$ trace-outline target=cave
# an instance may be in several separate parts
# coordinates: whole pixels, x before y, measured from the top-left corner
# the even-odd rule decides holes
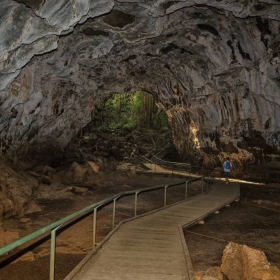
[[[206,1],[200,0],[161,1],[151,0],[116,1],[112,0],[75,0],[71,1],[61,0],[36,1],[32,0],[2,0],[0,15],[0,162],[2,173],[0,177],[0,220],[18,219],[27,213],[36,212],[40,207],[35,203],[39,193],[47,199],[47,191],[41,192],[40,186],[55,186],[54,190],[58,191],[57,178],[73,192],[73,184],[82,187],[109,185],[109,177],[120,167],[139,164],[137,156],[146,156],[150,159],[158,155],[166,143],[170,148],[163,159],[194,165],[201,171],[212,170],[219,176],[225,158],[230,157],[234,167],[233,178],[273,184],[278,191],[280,179],[280,2],[276,0],[229,1],[221,0]],[[162,122],[153,125],[162,127],[152,130],[126,123],[121,127],[103,127],[102,106],[117,96],[130,97],[138,92],[145,93],[153,99],[153,109]],[[121,115],[115,114],[113,119],[121,120]],[[99,171],[106,175],[100,179],[97,175]],[[137,137],[143,142],[148,139],[143,147]],[[133,176],[129,170],[126,175]]]
[[[145,92],[140,91],[130,94],[115,94],[110,98],[104,102],[102,102],[96,107],[91,121],[76,134],[71,140],[66,149],[69,152],[78,154],[81,149],[86,156],[75,157],[70,159],[79,162],[85,162],[85,158],[95,161],[100,157],[106,159],[112,158],[120,162],[124,160],[135,163],[139,162],[139,158],[145,158],[150,159],[166,150],[172,149],[172,153],[163,153],[162,159],[167,160],[171,160],[171,156],[177,156],[178,161],[178,152],[173,144],[172,132],[165,111],[157,106],[152,95]]]
[[[279,32],[278,3],[268,3],[226,4],[220,1],[205,6],[196,0],[192,3],[171,1],[153,7],[151,3],[144,7],[137,2],[126,5],[109,1],[102,3],[67,4],[61,1],[52,7],[52,2],[12,1],[5,4],[1,19],[2,30],[1,35],[1,146],[6,158],[10,160],[31,158],[35,161],[53,164],[53,156],[59,157],[58,152],[63,153],[72,138],[89,123],[97,105],[116,93],[132,93],[138,91],[145,91],[153,95],[158,106],[167,112],[173,133],[173,141],[179,153],[195,160],[202,157],[205,167],[214,168],[229,154],[240,173],[251,168],[245,162],[250,162],[254,171],[261,162],[262,168],[278,168],[276,159],[279,154],[279,126],[277,121],[279,114]],[[195,139],[199,140],[199,145],[190,145]],[[264,143],[259,143],[260,137]],[[225,148],[231,145],[233,149]]]

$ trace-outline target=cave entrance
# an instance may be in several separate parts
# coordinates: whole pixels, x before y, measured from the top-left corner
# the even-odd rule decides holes
[[[92,120],[87,126],[82,129],[76,141],[84,151],[86,150],[94,156],[108,158],[112,157],[118,160],[131,160],[136,159],[140,156],[144,156],[148,158],[164,153],[160,157],[165,157],[165,151],[173,150],[171,154],[178,154],[173,145],[172,131],[165,111],[157,106],[154,97],[148,93],[139,91],[132,94],[116,94],[100,104],[95,108]]]
[[[99,105],[95,111],[95,115],[92,121],[93,128],[98,129],[122,130],[131,131],[144,129],[149,130],[154,130],[158,132],[167,132],[171,131],[166,113],[165,111],[157,107],[154,99],[152,95],[145,92],[139,91],[132,94],[116,94],[111,98]]]

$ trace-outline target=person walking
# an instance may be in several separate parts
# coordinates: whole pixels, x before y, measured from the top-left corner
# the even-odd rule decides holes
[[[229,182],[230,173],[232,168],[233,167],[229,157],[227,157],[227,158],[224,162],[223,164],[224,172],[226,180],[226,184],[230,183]]]

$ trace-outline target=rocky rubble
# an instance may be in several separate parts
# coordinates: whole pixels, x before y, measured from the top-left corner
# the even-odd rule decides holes
[[[120,161],[131,161],[135,163],[139,161],[138,158],[142,156],[149,158],[158,154],[166,148],[172,146],[172,134],[168,131],[161,131],[145,129],[126,130],[122,129],[116,130],[102,130],[93,132],[91,131],[86,132],[81,136],[75,137],[70,143],[65,154],[66,160],[76,160],[80,162],[87,160],[99,161],[98,159],[108,163],[113,160]]]
[[[129,131],[117,130],[113,132],[104,131],[93,133],[88,131],[83,133],[80,137],[76,137],[70,144],[63,157],[60,165],[56,166],[52,166],[45,164],[36,165],[36,161],[22,161],[18,160],[14,163],[8,162],[2,155],[1,162],[3,172],[0,175],[0,195],[1,199],[0,208],[0,216],[3,218],[9,218],[15,216],[20,216],[28,212],[41,211],[34,201],[37,199],[62,199],[71,197],[76,193],[85,194],[92,187],[97,188],[122,181],[136,175],[132,169],[140,162],[137,158],[141,155],[151,156],[157,154],[164,146],[164,144],[171,142],[171,136],[169,132],[160,133],[157,131],[146,131],[142,130],[136,131]],[[16,169],[11,169],[12,165]]]
[[[119,181],[124,182],[126,177],[135,176],[135,174],[131,169],[131,164],[123,162],[118,162],[113,158],[108,159],[99,157],[94,161],[88,160],[84,157],[78,162],[72,159],[70,163],[60,166],[54,168],[48,165],[38,165],[30,162],[27,164],[20,162],[16,165],[9,163],[2,155],[0,158],[0,167],[2,171],[0,175],[0,220],[15,217],[19,217],[27,213],[42,211],[35,202],[36,200],[55,199],[63,199],[71,197],[76,193],[86,193],[89,188],[98,188],[115,183]]]

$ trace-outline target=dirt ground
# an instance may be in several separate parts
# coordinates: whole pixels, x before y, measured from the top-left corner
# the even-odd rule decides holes
[[[241,192],[240,201],[232,203],[229,208],[223,208],[218,215],[213,215],[207,218],[204,225],[197,225],[184,230],[185,236],[192,260],[195,271],[205,270],[210,267],[221,265],[222,254],[225,247],[230,241],[240,244],[244,244],[250,247],[264,251],[269,262],[280,268],[280,184],[270,184],[263,186],[241,184]]]
[[[205,220],[205,225],[197,225],[185,230],[185,236],[195,270],[204,270],[210,267],[221,264],[222,252],[228,242],[232,241],[250,246],[264,251],[269,261],[280,268],[280,184],[271,184],[264,186],[241,184],[241,197],[239,202],[234,202],[230,207],[222,209],[218,215],[213,215]],[[37,202],[43,211],[24,216],[31,220],[22,224],[18,219],[6,221],[3,226],[4,230],[18,231],[22,237],[84,207],[114,194],[127,190],[147,187],[182,181],[182,178],[166,177],[160,176],[154,177],[142,175],[136,178],[127,178],[125,184],[113,185],[100,188],[91,188],[85,193],[79,193],[64,199],[44,199]],[[63,279],[92,248],[92,215],[89,215],[76,224],[59,233],[57,240],[55,275],[56,280]],[[1,258],[0,271],[0,280],[39,280],[49,279],[49,250],[50,242],[47,237],[43,243],[29,248],[34,255],[34,260],[13,263],[6,261],[7,257]],[[112,229],[112,206],[107,206],[98,211],[97,234],[97,243]],[[163,196],[163,191],[154,191],[157,195],[157,200],[153,199],[150,193],[139,194],[139,214],[162,206]],[[134,198],[124,197],[118,201],[116,212],[116,223],[123,219],[132,217],[134,212]],[[184,199],[184,184],[175,188],[175,200]],[[189,189],[189,196],[197,194],[200,190],[195,185]],[[173,202],[170,194],[168,198],[169,203]]]

